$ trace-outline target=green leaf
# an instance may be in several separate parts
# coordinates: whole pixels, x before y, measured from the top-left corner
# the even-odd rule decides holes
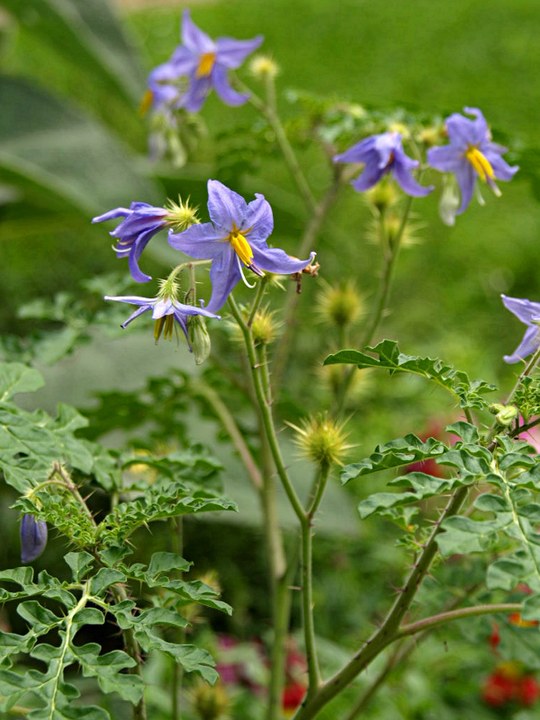
[[[533,570],[530,561],[524,553],[517,553],[511,557],[506,557],[498,559],[489,566],[487,571],[486,582],[488,588],[491,589],[499,588],[508,591],[512,591],[519,583],[527,580]]]
[[[487,408],[488,404],[483,395],[494,390],[494,386],[488,384],[483,381],[470,381],[466,373],[459,371],[437,359],[405,355],[401,353],[396,342],[389,340],[384,340],[375,347],[367,347],[366,350],[373,356],[357,350],[343,350],[329,356],[325,359],[324,364],[353,364],[360,368],[379,368],[389,370],[391,374],[402,372],[420,376],[433,382],[451,392],[459,401],[460,406],[464,408]]]
[[[66,554],[64,558],[65,561],[72,570],[73,578],[76,582],[82,580],[91,570],[95,559],[89,553],[82,551],[84,552],[71,552]]]
[[[191,568],[191,563],[190,563],[180,556],[174,553],[166,552],[157,552],[152,555],[146,575],[155,580],[160,574],[174,570],[182,572],[186,572]]]
[[[137,640],[145,651],[158,650],[172,657],[182,667],[185,672],[193,672],[198,674],[210,684],[214,684],[219,677],[214,668],[214,661],[207,651],[195,647],[191,645],[184,645],[172,643],[165,640],[155,634],[150,632],[146,629],[141,629],[134,632]]]
[[[42,376],[37,370],[28,367],[20,363],[2,363],[0,366],[0,402],[4,402],[12,398],[15,394],[23,392],[33,392],[44,386],[44,381]]]
[[[470,518],[462,516],[449,517],[443,524],[443,531],[437,538],[439,549],[444,556],[455,554],[468,554],[476,552],[483,552],[496,546],[499,531],[509,526],[512,521],[510,513],[505,513],[490,521],[476,521]]]
[[[117,650],[102,654],[100,645],[92,642],[78,647],[73,647],[75,656],[80,664],[85,677],[96,677],[101,690],[106,693],[116,692],[125,700],[134,704],[138,703],[142,696],[144,687],[142,679],[135,675],[123,673],[125,670],[134,667],[136,663],[127,653]]]
[[[125,573],[115,569],[109,568],[101,568],[96,575],[92,578],[90,586],[90,593],[95,596],[100,596],[107,588],[116,583],[123,582],[127,580]]]
[[[344,467],[341,473],[341,479],[343,484],[364,475],[417,462],[428,459],[440,457],[447,449],[444,443],[432,438],[423,441],[413,434],[409,434],[404,437],[393,440],[384,445],[378,445],[369,457]]]
[[[3,109],[0,119],[0,177],[31,192],[46,196],[51,207],[62,212],[71,209],[90,217],[117,205],[122,205],[132,198],[140,198],[151,203],[157,194],[156,187],[137,172],[135,157],[97,122],[41,89],[19,78],[0,76],[0,104]]]
[[[19,604],[17,608],[17,613],[32,626],[32,632],[38,636],[45,633],[62,622],[62,618],[57,616],[51,611],[44,607],[38,602],[34,600],[29,600]]]

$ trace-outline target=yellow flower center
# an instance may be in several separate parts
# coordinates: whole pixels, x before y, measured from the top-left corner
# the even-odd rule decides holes
[[[236,229],[234,228],[227,238],[241,261],[245,266],[250,267],[254,256],[253,252],[245,236]]]
[[[495,174],[490,162],[478,148],[474,146],[470,146],[465,153],[465,157],[469,162],[480,178],[485,182],[494,178]]]
[[[174,314],[169,314],[155,320],[154,327],[154,338],[157,343],[163,333],[164,340],[171,340],[173,335],[174,321]]]
[[[197,78],[207,77],[211,73],[215,63],[216,57],[216,52],[206,52],[201,55],[199,61],[195,76]]]

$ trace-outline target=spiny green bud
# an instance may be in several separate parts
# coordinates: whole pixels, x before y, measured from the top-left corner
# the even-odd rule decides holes
[[[275,313],[266,308],[260,309],[256,312],[251,326],[253,339],[256,345],[267,345],[273,342],[279,327],[279,323],[275,319]]]
[[[332,326],[345,327],[354,323],[362,313],[364,308],[364,303],[353,282],[348,281],[337,286],[328,285],[323,289],[318,298],[317,311],[322,321]]]
[[[335,464],[342,465],[344,456],[352,446],[346,442],[347,435],[344,431],[344,424],[331,419],[325,413],[305,419],[300,427],[288,423],[296,432],[295,442],[302,453],[309,459],[322,467],[328,467]]]
[[[196,364],[201,366],[208,358],[211,351],[211,340],[203,317],[199,315],[192,315],[188,321],[188,336],[189,340]]]
[[[279,67],[272,58],[262,55],[256,55],[251,61],[249,65],[249,69],[252,75],[257,79],[274,78],[279,72]]]
[[[513,405],[504,405],[497,403],[490,405],[489,410],[494,415],[497,422],[506,427],[511,425],[519,416],[519,411],[517,407]]]
[[[178,203],[176,203],[171,200],[167,200],[166,209],[168,210],[167,223],[171,228],[177,232],[182,232],[194,224],[198,224],[200,221],[197,216],[197,208],[189,205],[189,199],[184,203],[179,196]]]
[[[193,707],[197,717],[201,720],[217,720],[222,717],[228,709],[229,701],[225,688],[221,683],[211,686],[201,681],[199,681],[191,692]]]

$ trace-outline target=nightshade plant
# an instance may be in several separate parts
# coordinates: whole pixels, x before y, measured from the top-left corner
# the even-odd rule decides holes
[[[229,105],[249,104],[260,114],[244,141],[267,143],[282,158],[304,208],[304,231],[296,244],[274,220],[272,186],[262,194],[263,177],[239,174],[232,188],[215,173],[207,179],[208,221],[186,198],[157,207],[137,198],[93,218],[96,223],[121,220],[112,231],[117,258],[128,261],[132,281],[152,283],[138,264],[159,242],[177,264],[144,296],[100,289],[105,300],[137,307],[120,326],[153,324],[154,341],[171,339],[179,327],[196,362],[156,379],[124,408],[121,392],[102,396],[102,406],[84,415],[62,404],[55,415],[18,406],[15,395],[37,390],[43,382],[37,370],[16,360],[0,365],[0,467],[4,481],[18,493],[13,507],[21,516],[22,567],[0,570],[0,600],[17,607],[17,625],[0,630],[0,711],[34,720],[178,719],[257,718],[279,720],[284,712],[296,719],[377,717],[378,692],[393,672],[403,672],[418,646],[457,621],[487,639],[487,619],[496,616],[502,633],[529,632],[524,647],[497,642],[497,653],[520,665],[521,678],[539,669],[540,571],[540,460],[525,437],[540,421],[538,302],[503,296],[504,305],[528,326],[524,340],[506,362],[523,362],[512,391],[502,400],[492,386],[437,358],[405,353],[395,340],[383,339],[399,254],[410,229],[412,200],[417,214],[435,193],[436,171],[455,174],[462,200],[454,215],[466,211],[478,179],[495,189],[495,179],[510,180],[518,168],[507,165],[479,109],[448,117],[444,133],[435,117],[370,112],[348,104],[311,98],[303,104],[302,123],[283,125],[276,105],[276,64],[267,57],[254,58],[250,68],[261,93],[232,74],[263,40],[210,39],[184,12],[181,47],[149,77],[155,111],[166,111],[174,133],[178,114],[199,112],[211,88]],[[185,555],[184,535],[192,515],[238,510],[234,498],[223,497],[219,443],[211,451],[195,441],[193,416],[197,407],[219,427],[242,466],[242,481],[253,489],[262,519],[269,599],[266,635],[227,666],[205,609],[227,614],[233,611],[210,576],[198,579]],[[357,497],[360,526],[380,532],[377,545],[389,546],[386,520],[395,524],[402,563],[374,608],[368,595],[351,609],[355,629],[332,657],[320,633],[326,600],[317,588],[314,541],[322,504],[340,477],[348,503]],[[416,435],[411,427],[367,452],[359,448],[366,428],[354,385],[367,372],[383,371],[392,385],[403,375],[437,389],[449,397],[455,416],[444,437]],[[335,202],[351,181],[371,209],[383,266],[366,305],[354,287],[355,269],[341,266],[339,278],[326,271],[325,250],[317,246]],[[295,329],[302,323],[320,275],[325,284],[317,309],[326,326],[314,348],[298,348]],[[314,192],[294,128],[305,127],[327,170],[325,189]],[[307,366],[291,371],[312,350],[328,392],[322,409],[316,387],[298,397]],[[67,551],[61,568],[49,566],[47,527],[56,547],[63,538]],[[226,682],[249,687],[247,706],[233,705]],[[309,475],[290,457],[291,443],[310,461]],[[120,434],[128,443],[112,449],[98,440]],[[278,488],[288,504],[288,523],[281,516]],[[80,311],[80,339],[89,336]],[[33,561],[46,568],[35,574]]]

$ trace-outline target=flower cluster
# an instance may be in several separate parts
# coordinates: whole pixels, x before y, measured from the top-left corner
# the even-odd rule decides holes
[[[207,261],[210,265],[212,293],[207,307],[184,303],[179,300],[179,287],[175,277],[183,265],[179,265],[166,280],[162,281],[157,296],[150,298],[136,295],[106,296],[106,300],[127,303],[138,307],[121,326],[125,327],[145,312],[150,312],[154,321],[154,335],[157,342],[162,335],[166,340],[172,337],[174,328],[179,326],[188,342],[188,347],[195,352],[197,362],[202,362],[208,354],[208,338],[201,324],[201,316],[220,319],[217,314],[240,279],[250,286],[244,273],[248,271],[259,277],[267,273],[290,275],[303,271],[314,260],[314,252],[305,261],[291,256],[281,249],[269,247],[267,241],[273,230],[273,216],[271,207],[262,194],[255,194],[255,200],[248,203],[238,194],[216,180],[208,180],[208,210],[211,222],[199,223],[195,211],[186,204],[171,205],[167,208],[159,208],[140,202],[133,202],[129,209],[119,207],[93,219],[94,223],[122,217],[121,223],[110,234],[118,241],[115,250],[119,258],[127,257],[133,279],[140,283],[152,279],[139,269],[139,258],[151,238],[163,229],[169,229],[168,241],[173,248],[198,261]]]
[[[231,87],[228,77],[228,72],[237,68],[242,64],[246,57],[260,46],[263,40],[262,35],[245,41],[224,37],[213,40],[193,23],[188,9],[184,10],[181,34],[182,43],[178,46],[169,60],[153,70],[149,77],[149,86],[152,104],[155,110],[171,110],[183,108],[190,112],[198,112],[210,92],[213,88],[223,102],[231,106],[237,106],[247,102],[249,95],[238,92]]]
[[[487,184],[495,194],[501,194],[494,180],[509,181],[519,168],[509,166],[502,157],[506,149],[492,141],[487,123],[481,111],[475,108],[465,108],[465,113],[472,115],[474,120],[456,112],[446,119],[445,126],[449,141],[447,146],[430,148],[427,154],[427,165],[441,172],[452,175],[460,193],[460,199],[454,197],[455,185],[449,184],[441,199],[441,215],[446,224],[453,224],[456,215],[464,212],[470,203],[478,180]],[[416,197],[425,196],[433,190],[433,186],[421,186],[412,174],[420,167],[420,161],[406,155],[403,148],[403,138],[401,132],[394,131],[373,135],[368,137],[334,158],[335,162],[362,163],[364,167],[359,177],[351,182],[358,192],[366,191],[373,187],[386,175],[391,175],[406,194]]]

